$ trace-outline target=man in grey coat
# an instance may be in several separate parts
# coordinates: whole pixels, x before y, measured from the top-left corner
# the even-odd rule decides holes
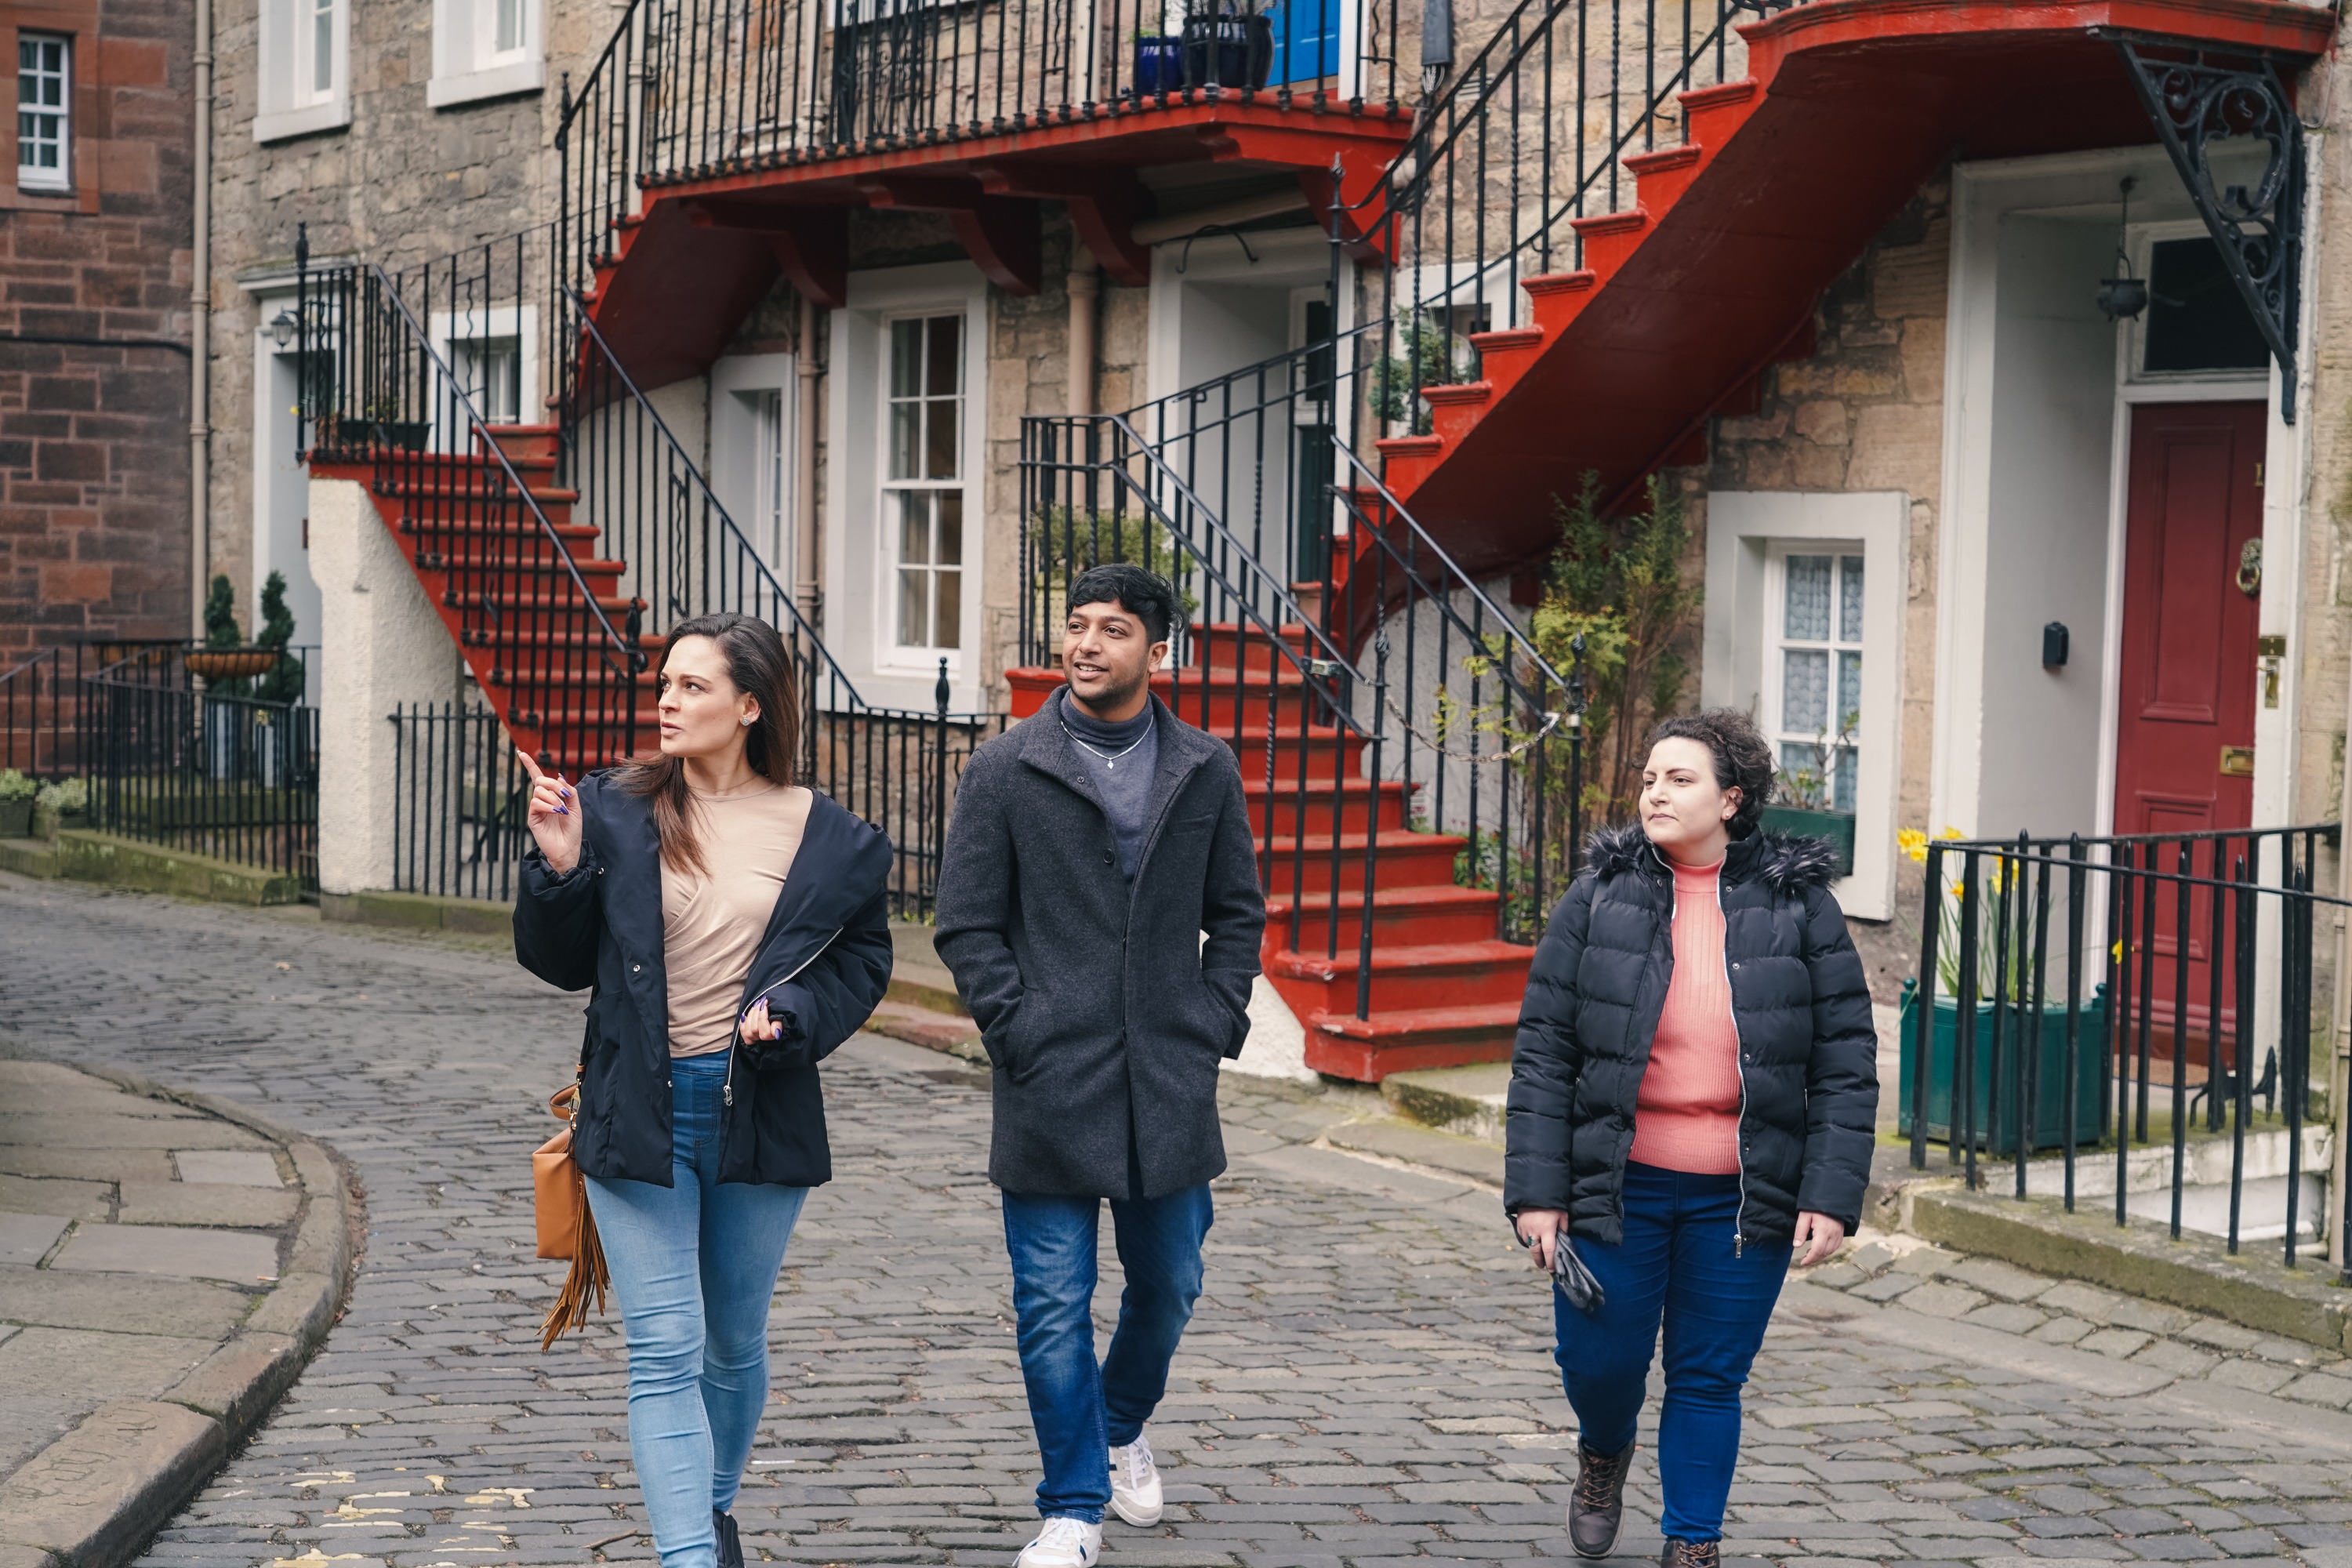
[[[1092,1568],[1107,1506],[1138,1527],[1159,1521],[1162,1492],[1142,1426],[1163,1394],[1170,1363],[1202,1285],[1201,1245],[1213,1218],[1208,1183],[1225,1167],[1215,1099],[1221,1062],[1241,1051],[1265,920],[1255,845],[1237,763],[1226,744],[1179,720],[1148,688],[1182,611],[1167,580],[1130,564],[1090,568],[1071,584],[1062,656],[1067,681],[1038,713],[979,750],[961,778],[940,877],[936,946],[976,1022],[994,1072],[990,1178],[999,1186],[1013,1275],[1020,1357],[1045,1474],[1037,1493],[1043,1529],[1020,1556],[1021,1568]],[[1126,1288],[1108,1356],[1097,1363],[1091,1315],[1100,1202],[1109,1199]]]

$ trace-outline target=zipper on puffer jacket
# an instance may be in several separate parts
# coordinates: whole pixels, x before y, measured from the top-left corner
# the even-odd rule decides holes
[[[740,1010],[736,1046],[740,1044],[741,1017],[777,987],[788,984],[823,955],[846,927],[836,929],[819,948],[793,971],[756,995]],[[733,1103],[731,1079],[738,1051],[730,1045],[729,1067],[722,1086],[722,1105],[730,1109]]]
[[[1722,868],[1718,867],[1715,894],[1724,934],[1720,960],[1723,965],[1727,990],[1727,1005],[1731,1014],[1735,1040],[1735,1065],[1740,1082],[1739,1133],[1744,1134],[1748,1100],[1748,1088],[1744,1068],[1744,1040],[1740,1037],[1728,952],[1728,915],[1724,911],[1721,892]],[[1740,1199],[1735,1215],[1735,1258],[1744,1255],[1744,1215],[1747,1199],[1744,1137],[1736,1141]]]

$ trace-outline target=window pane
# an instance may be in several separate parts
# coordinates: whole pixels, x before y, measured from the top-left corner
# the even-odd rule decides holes
[[[927,380],[923,389],[929,395],[954,395],[961,392],[961,338],[962,320],[960,316],[941,316],[929,320],[929,351]]]
[[[1848,555],[1841,558],[1840,631],[1839,640],[1850,643],[1860,643],[1863,639],[1864,590],[1864,557]]]
[[[1849,812],[1855,810],[1856,790],[1857,755],[1853,748],[1841,749],[1836,756],[1831,795],[1831,805],[1834,810]]]
[[[322,95],[331,92],[334,84],[333,59],[333,38],[334,0],[316,0],[312,22],[312,90]]]
[[[934,574],[937,597],[936,624],[932,646],[944,648],[960,647],[960,601],[961,572],[953,570],[943,570]]]
[[[931,562],[929,496],[927,492],[900,492],[897,497],[900,518],[898,556],[901,563],[909,565],[927,564]]]
[[[893,398],[918,395],[921,383],[922,321],[908,320],[892,322],[891,369],[889,394]]]
[[[920,405],[927,412],[927,443],[925,456],[925,478],[944,479],[957,478],[959,469],[958,456],[960,434],[961,400],[940,399]]]
[[[1775,800],[1801,808],[1816,808],[1828,793],[1824,785],[1825,758],[1822,747],[1812,742],[1783,742],[1780,746],[1780,771],[1787,782],[1775,787]]]
[[[920,568],[901,570],[898,574],[898,643],[901,647],[919,647],[930,646],[926,620],[928,573]]]
[[[957,566],[961,565],[961,502],[963,498],[961,491],[940,491],[934,496],[938,522],[937,533],[938,548],[937,561],[941,565]]]
[[[522,47],[522,17],[521,0],[497,0],[495,50],[502,54]]]
[[[1831,636],[1831,592],[1832,557],[1790,554],[1785,561],[1785,637],[1826,641]]]
[[[1862,654],[1854,652],[1841,652],[1838,658],[1837,712],[1834,728],[1837,732],[1851,735],[1858,732],[1861,701]]]
[[[894,479],[920,478],[916,468],[923,404],[910,401],[892,404],[890,407],[889,457],[887,477]]]
[[[1828,731],[1829,669],[1826,651],[1793,649],[1783,652],[1784,668],[1780,728],[1785,731],[1817,735]]]

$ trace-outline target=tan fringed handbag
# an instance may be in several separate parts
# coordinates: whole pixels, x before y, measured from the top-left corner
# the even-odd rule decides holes
[[[579,1089],[575,1082],[549,1098],[550,1111],[568,1125],[533,1152],[532,1160],[539,1258],[571,1260],[572,1268],[562,1290],[543,1323],[542,1349],[551,1348],[557,1338],[569,1330],[584,1328],[589,1314],[588,1299],[593,1291],[598,1313],[604,1310],[610,1276],[586,1195],[583,1176],[571,1151],[578,1108]]]

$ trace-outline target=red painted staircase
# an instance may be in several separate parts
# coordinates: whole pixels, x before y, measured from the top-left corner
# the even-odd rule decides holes
[[[660,639],[628,631],[646,606],[618,591],[627,563],[596,556],[599,529],[571,521],[577,492],[553,486],[558,433],[554,426],[493,426],[490,434],[504,459],[483,449],[466,456],[383,450],[314,453],[312,473],[362,483],[473,673],[481,692],[520,747],[573,777],[650,745],[655,732],[651,669],[628,668],[632,647],[649,662]]]
[[[1370,1083],[1400,1070],[1493,1060],[1507,1054],[1533,949],[1496,940],[1501,896],[1455,883],[1455,865],[1467,839],[1413,828],[1412,792],[1403,783],[1366,779],[1364,734],[1298,721],[1306,675],[1270,648],[1264,635],[1226,623],[1194,627],[1192,664],[1154,677],[1153,690],[1182,718],[1221,737],[1234,750],[1260,849],[1261,873],[1268,893],[1264,972],[1306,1029],[1306,1065],[1318,1072]],[[1015,718],[1035,714],[1063,678],[1057,669],[1029,668],[1008,671]],[[1369,1008],[1359,1018],[1360,956],[1368,869],[1374,884]],[[1304,627],[1283,628],[1294,651],[1306,645]]]
[[[1522,279],[1533,324],[1475,335],[1480,379],[1426,389],[1431,433],[1380,441],[1387,485],[1473,577],[1486,579],[1542,557],[1552,543],[1551,495],[1573,495],[1584,472],[1599,473],[1606,496],[1626,499],[1657,468],[1702,461],[1709,419],[1756,409],[1763,373],[1778,361],[1808,353],[1816,300],[1945,161],[2144,143],[2156,139],[2111,37],[2117,33],[2309,58],[2326,51],[2334,24],[2329,10],[2263,0],[1815,0],[1739,27],[1748,46],[1748,78],[1678,94],[1685,142],[1623,159],[1634,193],[1628,209],[1571,219],[1582,267]]]

